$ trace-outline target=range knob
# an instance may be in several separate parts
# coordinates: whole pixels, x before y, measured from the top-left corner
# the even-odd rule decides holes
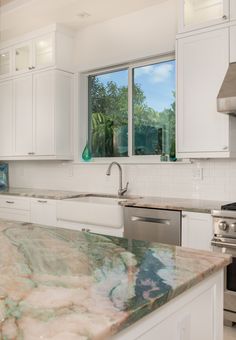
[[[219,229],[223,231],[226,231],[228,229],[228,225],[225,221],[221,221],[218,226],[219,226]]]
[[[236,222],[230,224],[230,228],[235,232],[236,232]]]

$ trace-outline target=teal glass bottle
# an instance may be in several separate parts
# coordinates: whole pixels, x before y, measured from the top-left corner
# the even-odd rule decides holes
[[[92,158],[92,155],[89,147],[88,142],[87,142],[84,149],[82,154],[82,158],[85,162],[89,162]]]

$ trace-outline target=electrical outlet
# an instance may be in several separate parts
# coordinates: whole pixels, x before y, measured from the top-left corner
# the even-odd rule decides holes
[[[198,167],[194,168],[192,172],[192,176],[194,180],[201,180],[199,181],[203,180],[203,168],[201,167]]]

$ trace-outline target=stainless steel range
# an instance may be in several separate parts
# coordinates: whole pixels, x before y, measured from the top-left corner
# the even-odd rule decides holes
[[[214,210],[212,213],[214,224],[214,237],[212,240],[212,245],[214,251],[232,255],[233,260],[231,264],[225,269],[225,283],[224,306],[224,316],[225,324],[229,326],[236,322],[236,203],[235,203],[224,206],[222,206],[222,210]]]

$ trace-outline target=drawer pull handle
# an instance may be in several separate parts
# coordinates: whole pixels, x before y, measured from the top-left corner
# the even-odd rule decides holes
[[[39,203],[47,203],[47,201],[45,200],[38,200]]]
[[[7,204],[14,204],[16,202],[12,201],[6,201]]]
[[[82,232],[88,232],[88,234],[91,230],[90,229],[82,228]]]
[[[157,218],[145,217],[132,216],[131,220],[134,222],[141,222],[154,223],[161,224],[170,225],[170,220]]]

